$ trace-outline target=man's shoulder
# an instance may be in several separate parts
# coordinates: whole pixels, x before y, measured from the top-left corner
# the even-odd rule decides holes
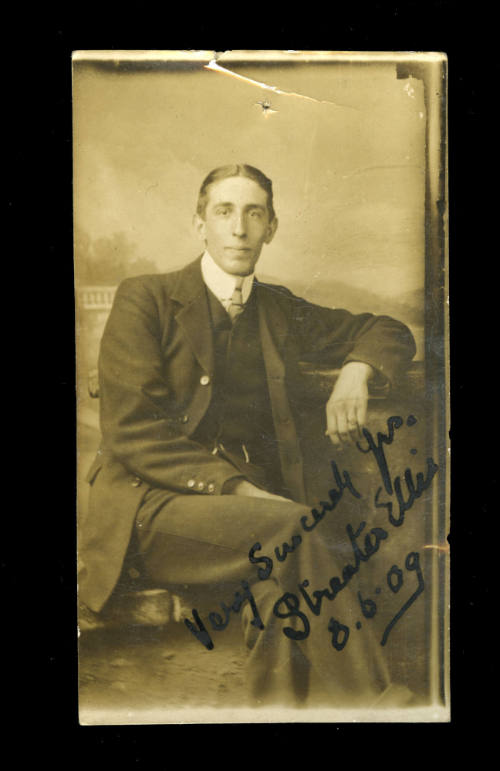
[[[284,300],[297,299],[293,293],[289,289],[283,285],[272,282],[256,279],[256,283],[260,291],[275,298]]]
[[[306,306],[311,308],[320,307],[293,293],[290,289],[283,285],[272,282],[258,280],[257,283],[260,292],[268,299],[277,303],[282,306],[287,307]]]

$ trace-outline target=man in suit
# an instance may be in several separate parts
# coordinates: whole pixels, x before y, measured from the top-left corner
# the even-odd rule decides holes
[[[219,168],[210,173],[201,186],[194,225],[206,248],[202,257],[178,272],[127,279],[119,287],[102,340],[99,363],[102,445],[88,476],[91,488],[89,512],[80,536],[80,597],[94,612],[101,612],[123,579],[131,558],[139,557],[142,574],[151,585],[217,586],[212,600],[226,616],[211,615],[212,630],[222,629],[232,612],[227,601],[245,586],[241,611],[248,650],[249,690],[258,703],[302,701],[316,678],[322,680],[329,698],[337,705],[373,702],[389,685],[385,662],[366,631],[352,635],[344,650],[336,650],[327,628],[330,609],[305,619],[295,606],[299,584],[323,587],[344,565],[328,537],[328,522],[301,536],[295,552],[271,564],[262,558],[284,543],[291,544],[302,517],[310,516],[312,501],[304,483],[301,443],[296,427],[298,364],[303,359],[342,369],[326,407],[326,431],[336,448],[353,441],[365,424],[369,381],[375,379],[390,385],[415,354],[410,330],[393,319],[314,306],[280,286],[260,283],[253,274],[263,246],[274,238],[277,228],[271,181],[259,170],[245,164]],[[336,617],[354,622],[352,596],[347,588],[334,599]],[[189,625],[201,640],[212,640],[201,620]],[[342,492],[355,499],[355,489]]]

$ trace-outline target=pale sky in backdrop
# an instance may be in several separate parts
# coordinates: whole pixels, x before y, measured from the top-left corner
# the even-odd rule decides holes
[[[121,232],[137,247],[137,256],[153,260],[161,273],[182,266],[200,254],[203,248],[193,233],[191,222],[201,181],[213,167],[239,161],[256,166],[272,179],[279,225],[275,240],[263,250],[256,274],[299,283],[313,301],[334,281],[389,300],[414,304],[424,285],[425,113],[422,82],[416,78],[397,79],[395,63],[268,64],[226,65],[244,76],[303,96],[274,93],[223,72],[204,69],[202,62],[191,71],[157,63],[149,69],[74,62],[75,225],[93,239]],[[332,296],[329,305],[349,307],[343,299]],[[259,102],[267,100],[273,109],[265,114]]]

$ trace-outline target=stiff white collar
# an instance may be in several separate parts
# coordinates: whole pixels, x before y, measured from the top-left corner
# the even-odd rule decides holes
[[[231,303],[231,299],[236,285],[237,276],[227,273],[217,265],[209,253],[205,251],[202,257],[201,264],[202,275],[204,281],[207,286],[222,304],[226,310]],[[251,275],[244,277],[242,288],[242,303],[246,303],[251,293],[253,284],[254,272]]]

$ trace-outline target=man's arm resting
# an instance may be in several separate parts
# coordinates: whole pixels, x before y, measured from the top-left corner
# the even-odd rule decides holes
[[[368,313],[355,315],[345,310],[322,308],[295,297],[296,308],[293,318],[301,323],[295,325],[293,339],[299,345],[299,355],[303,356],[305,361],[315,361],[323,366],[342,367],[326,408],[327,428],[326,433],[337,447],[354,442],[360,438],[362,429],[366,421],[368,398],[368,384],[371,380],[371,388],[388,392],[407,368],[416,352],[415,341],[409,328],[401,322],[386,316],[376,316]]]
[[[298,347],[301,360],[317,364],[325,367],[338,368],[350,362],[363,362],[371,365],[377,376],[371,385],[378,388],[379,383],[385,383],[388,390],[398,382],[400,377],[407,369],[416,352],[415,342],[412,333],[405,324],[386,316],[376,316],[370,313],[353,314],[346,310],[320,307],[298,298],[292,298],[295,305],[291,312],[292,322],[292,333],[291,338]]]

